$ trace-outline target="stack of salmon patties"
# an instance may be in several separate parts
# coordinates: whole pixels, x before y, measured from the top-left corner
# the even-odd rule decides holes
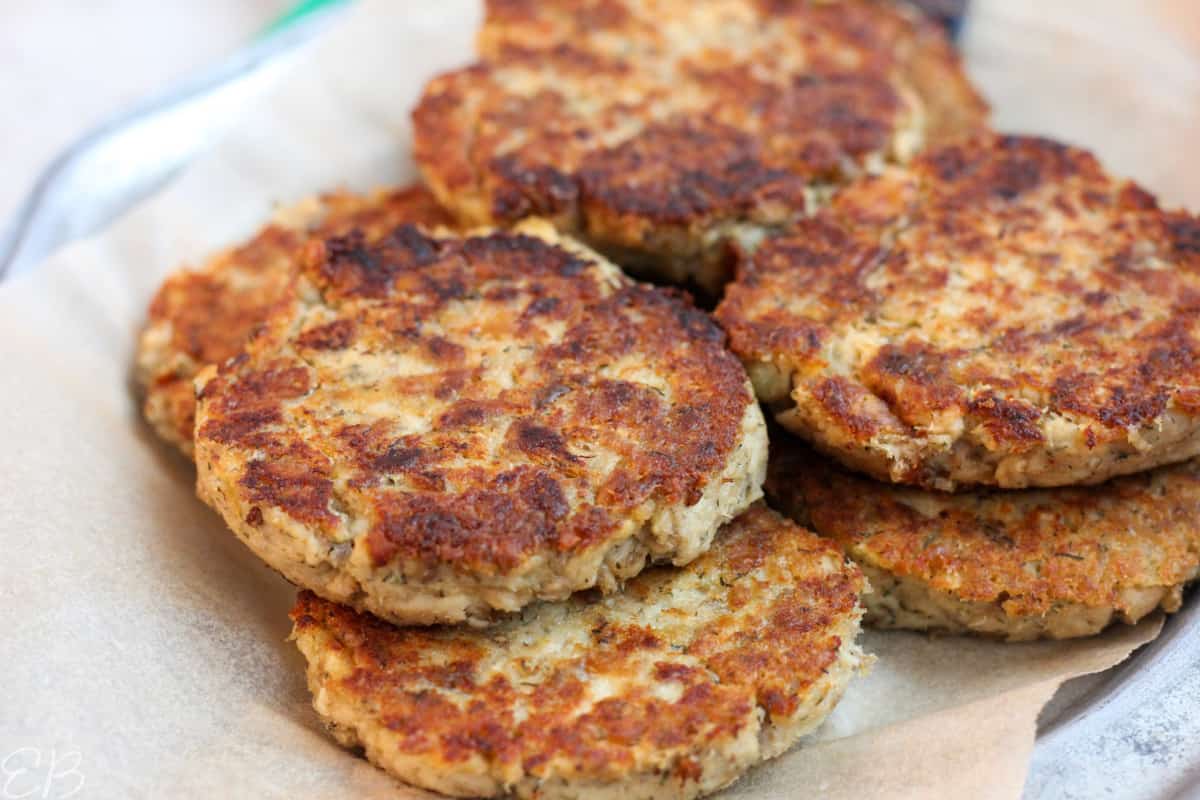
[[[1200,218],[1162,209],[1146,190],[1106,174],[1092,154],[1039,138],[987,134],[925,153],[906,167],[861,180],[840,193],[825,210],[745,256],[716,313],[781,431],[773,439],[768,492],[781,509],[843,545],[870,578],[867,622],[883,627],[978,633],[1014,640],[1091,636],[1115,620],[1133,623],[1157,608],[1175,611],[1200,565],[1200,283]]]
[[[1197,383],[1200,230],[1194,217],[1161,211],[1143,190],[1107,177],[1088,154],[1041,140],[999,137],[986,130],[986,109],[941,30],[903,3],[634,0],[491,0],[477,42],[477,62],[431,80],[414,111],[414,154],[425,184],[363,195],[337,191],[285,209],[250,241],[169,278],[153,301],[137,355],[147,420],[196,463],[198,492],[254,554],[302,590],[291,617],[316,709],[335,738],[408,784],[460,796],[687,798],[714,792],[815,729],[870,660],[856,642],[862,617],[881,626],[973,631],[1017,638],[1079,635],[1180,602],[1180,586],[1196,574],[1200,388]],[[681,287],[720,304],[706,314]]]

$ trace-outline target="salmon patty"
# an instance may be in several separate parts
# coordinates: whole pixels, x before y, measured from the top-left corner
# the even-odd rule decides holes
[[[1200,459],[1116,479],[1100,486],[1010,491],[983,489],[954,495],[878,482],[848,472],[800,443],[774,444],[766,490],[776,506],[844,547],[869,578],[870,588],[863,598],[870,626],[980,634],[1019,641],[1041,638],[1061,639],[1096,634],[1113,622],[1134,623],[1156,609],[1179,610],[1184,585],[1195,579],[1200,568]]]
[[[308,662],[308,681],[317,711],[341,745],[363,748],[368,759],[407,783],[453,795],[553,798],[691,798],[726,786],[755,763],[778,755],[819,725],[869,659],[857,645],[863,577],[834,544],[788,522],[759,505],[722,528],[712,550],[683,569],[655,568],[637,577],[618,595],[579,594],[564,603],[538,604],[486,632],[463,628],[399,628],[303,592],[293,610],[294,638]]]
[[[654,0],[491,0],[478,42],[480,62],[431,81],[414,113],[416,159],[436,196],[467,223],[504,225],[532,214],[545,217],[624,264],[660,280],[695,283],[714,294],[729,274],[728,241],[745,248],[823,202],[831,188],[854,176],[907,160],[926,143],[954,138],[983,126],[987,108],[964,76],[955,51],[937,26],[902,4],[857,1],[776,3],[765,0]]]
[[[532,219],[510,232],[432,235],[408,224],[376,238],[360,232],[309,243],[291,298],[277,306],[240,355],[199,374],[196,441],[199,493],[255,552],[290,580],[325,597],[403,624],[487,620],[493,611],[513,611],[536,599],[558,599],[594,585],[611,592],[651,561],[689,562],[707,549],[716,530],[760,496],[766,461],[765,425],[745,372],[717,327],[682,295],[632,282],[599,255]]]
[[[1045,139],[989,135],[922,155],[912,166],[865,179],[842,191],[827,210],[767,243],[745,259],[715,314],[750,373],[758,393],[782,425],[854,469],[885,480],[947,490],[972,483],[1010,488],[1090,484],[1200,455],[1200,219],[1186,212],[1161,210],[1152,196],[1132,182],[1114,179],[1089,153]]]

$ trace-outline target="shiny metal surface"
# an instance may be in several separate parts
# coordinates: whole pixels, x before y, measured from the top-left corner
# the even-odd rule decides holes
[[[1072,702],[1058,708],[1053,719],[1043,718],[1025,792],[1026,798],[1078,800],[1094,798],[1135,799],[1200,797],[1200,605],[1194,589],[1182,611],[1168,619],[1160,636],[1117,667],[1086,681],[1085,690]]]

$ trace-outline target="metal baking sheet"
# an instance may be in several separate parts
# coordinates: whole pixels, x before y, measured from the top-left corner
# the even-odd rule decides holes
[[[1200,605],[1192,589],[1182,610],[1168,619],[1159,637],[1121,664],[1101,674],[1080,678],[1065,684],[1039,720],[1039,734],[1025,790],[1026,798],[1077,800],[1112,798],[1133,800],[1200,797],[1200,683]]]

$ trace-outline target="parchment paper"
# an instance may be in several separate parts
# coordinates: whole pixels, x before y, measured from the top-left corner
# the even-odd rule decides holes
[[[94,240],[70,247],[35,272],[0,289],[0,797],[304,797],[420,797],[333,744],[320,730],[304,685],[302,659],[286,639],[294,590],[253,557],[193,495],[194,469],[142,424],[128,375],[134,341],[148,298],[167,270],[252,232],[275,204],[339,185],[362,189],[409,179],[407,111],[428,75],[466,60],[478,11],[466,0],[410,3],[364,2],[223,144],[166,192]],[[730,797],[923,797],[1015,798],[1020,794],[1039,710],[1066,677],[1104,669],[1156,634],[1159,619],[1087,640],[1064,644],[1007,645],[964,639],[869,633],[865,645],[880,658],[871,676],[856,682],[824,728],[805,746],[752,773],[728,792]],[[1164,166],[1164,139],[1188,140],[1185,124],[1143,142],[1157,160],[1132,158],[1128,131],[1094,130],[1086,113],[1074,129],[1044,100],[1022,117],[1028,69],[1047,69],[1060,54],[1059,44],[1001,35],[1023,4],[977,3],[977,26],[966,34],[973,65],[1007,126],[1048,130],[1116,152],[1122,169],[1164,181],[1176,200],[1198,185],[1181,180],[1186,168]],[[1078,90],[1065,78],[1050,91]]]

